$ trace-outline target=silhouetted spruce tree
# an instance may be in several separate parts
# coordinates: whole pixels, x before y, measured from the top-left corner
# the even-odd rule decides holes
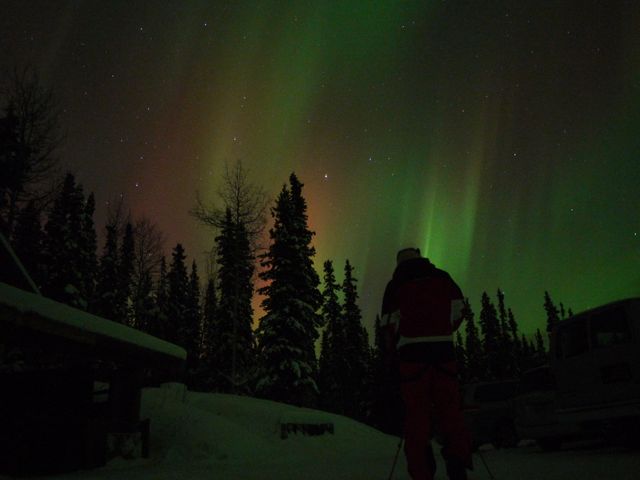
[[[96,279],[98,267],[97,254],[97,236],[93,217],[95,212],[95,198],[93,193],[90,193],[86,200],[82,213],[82,225],[79,242],[80,268],[81,274],[83,281],[83,292],[90,305],[91,301],[94,297],[96,285]]]
[[[565,307],[563,303],[562,302],[559,304],[560,318],[564,320],[564,319],[572,317],[574,315],[572,310],[571,308],[565,309]]]
[[[537,328],[535,336],[535,354],[537,358],[538,363],[542,364],[546,362],[547,358],[547,352],[544,344],[544,340],[541,332],[539,328]]]
[[[187,361],[186,365],[187,371],[187,385],[191,387],[195,386],[196,376],[198,365],[201,321],[200,290],[200,282],[196,263],[194,259],[192,263],[188,286],[187,299],[187,307],[185,311],[185,319],[184,330],[181,335],[185,340],[185,348],[187,352]]]
[[[344,268],[344,278],[342,286],[344,301],[342,314],[344,319],[344,328],[346,339],[346,348],[343,354],[346,361],[345,382],[342,386],[345,403],[345,414],[350,417],[362,420],[366,410],[365,399],[366,386],[364,382],[367,376],[367,368],[369,361],[369,350],[368,335],[362,324],[361,310],[358,305],[357,280],[353,275],[353,267],[347,259]]]
[[[44,248],[47,261],[46,276],[43,289],[46,296],[78,308],[86,309],[88,304],[82,276],[81,257],[80,253],[84,203],[84,197],[81,186],[77,185],[73,174],[66,174],[61,190],[55,199],[45,227],[46,236]]]
[[[482,305],[480,317],[480,323],[483,347],[486,364],[486,373],[488,378],[501,378],[503,374],[504,365],[500,364],[500,358],[499,354],[500,348],[500,327],[496,309],[486,292],[482,293]]]
[[[131,308],[132,278],[134,266],[135,245],[134,244],[133,227],[131,223],[127,222],[120,247],[120,252],[118,260],[118,280],[116,288],[115,307],[117,312],[115,320],[126,325],[132,325],[133,321],[133,313]]]
[[[168,281],[168,295],[167,314],[168,318],[166,335],[168,341],[175,343],[185,348],[188,342],[186,335],[188,330],[187,325],[188,294],[189,284],[187,269],[185,263],[186,255],[182,245],[178,243],[172,252],[172,260],[167,277]]]
[[[231,210],[227,209],[220,234],[216,239],[218,255],[219,307],[217,315],[219,342],[218,351],[219,373],[222,377],[219,382],[221,391],[249,393],[251,387],[250,382],[255,373],[255,350],[252,326],[253,311],[252,307],[254,259],[251,250],[249,239],[243,224],[234,222]]]
[[[170,319],[169,314],[169,284],[166,259],[163,255],[160,261],[159,271],[154,293],[155,305],[154,313],[152,316],[152,322],[149,326],[149,333],[160,338],[167,340],[169,336],[170,325],[169,324]]]
[[[32,199],[21,210],[18,215],[13,233],[12,244],[14,251],[38,287],[42,289],[43,278],[44,260],[42,251],[44,240],[44,234],[41,221],[40,208],[36,207]]]
[[[116,226],[111,224],[106,226],[106,234],[105,243],[99,263],[99,269],[96,282],[96,287],[94,297],[91,308],[92,312],[105,318],[115,321],[119,318],[120,311],[118,308],[118,303],[117,290],[119,283],[118,267],[119,263],[118,246],[118,236]]]
[[[512,367],[512,371],[515,375],[519,375],[521,371],[521,359],[522,355],[521,348],[521,343],[518,334],[518,328],[516,319],[510,307],[507,312],[508,321],[508,325],[511,336],[512,342],[512,359],[513,363]]]
[[[327,328],[322,329],[320,345],[320,353],[318,361],[318,377],[317,384],[319,392],[318,404],[318,408],[327,411],[334,411],[333,392],[337,389],[334,383],[334,379],[330,373],[331,366],[330,362],[331,360],[329,352],[330,351]]]
[[[485,358],[483,352],[483,347],[479,336],[477,327],[474,318],[474,313],[468,298],[465,298],[461,312],[465,329],[465,339],[464,343],[466,359],[466,380],[471,381],[477,381],[483,378],[486,373]]]
[[[198,371],[198,387],[206,391],[217,391],[223,386],[216,383],[218,377],[216,372],[221,368],[218,364],[217,353],[220,349],[219,346],[220,338],[217,317],[218,308],[215,282],[213,278],[208,278],[207,285],[205,291],[202,320],[201,337],[200,359]]]
[[[466,382],[468,378],[467,365],[467,356],[464,347],[464,343],[462,335],[458,329],[454,336],[454,345],[457,368],[458,368],[458,377],[462,382]]]
[[[367,344],[365,350],[366,354],[365,376],[362,382],[362,397],[361,408],[362,410],[356,418],[365,423],[371,423],[371,419],[374,406],[374,399],[373,395],[374,391],[376,370],[374,368],[374,349],[371,345]],[[369,342],[368,332],[367,334],[367,343]]]
[[[532,358],[532,354],[529,343],[524,333],[522,333],[520,342],[521,350],[520,364],[523,371],[531,368],[533,363]]]
[[[272,210],[274,225],[270,232],[271,243],[266,253],[260,257],[264,270],[259,276],[268,284],[259,290],[265,297],[262,306],[266,314],[261,320],[258,332],[261,371],[257,385],[259,395],[272,399],[305,406],[314,406],[318,392],[316,381],[317,367],[314,344],[318,336],[318,328],[321,324],[320,316],[316,313],[321,304],[321,296],[318,289],[319,279],[312,262],[315,251],[311,244],[313,234],[307,226],[306,202],[302,195],[302,185],[293,173],[289,179],[290,189],[285,185],[280,193]]]
[[[501,360],[500,362],[503,366],[502,377],[516,378],[519,372],[517,367],[518,361],[518,341],[517,334],[514,335],[512,328],[515,323],[512,325],[509,320],[515,320],[511,311],[505,307],[505,299],[504,292],[498,288],[497,298],[498,296],[498,308],[501,337]]]
[[[523,341],[526,346],[523,350],[524,350],[525,359],[524,361],[523,370],[532,368],[540,365],[546,362],[546,354],[541,355],[537,343],[537,331],[531,340],[523,335]],[[542,338],[542,334],[540,332],[540,338]],[[541,348],[544,350],[544,347]]]
[[[153,281],[150,272],[145,270],[140,272],[136,280],[134,287],[135,294],[132,297],[132,308],[133,326],[142,331],[154,334],[152,332],[157,312],[153,295]]]
[[[547,316],[547,325],[546,330],[548,333],[552,331],[553,327],[557,324],[560,318],[558,308],[554,304],[547,290],[544,295],[544,308],[546,312]]]
[[[499,364],[502,365],[501,377],[510,375],[511,373],[512,360],[511,355],[512,350],[511,345],[511,340],[508,325],[506,309],[504,299],[504,293],[501,289],[497,289],[499,329],[499,358],[500,356]]]
[[[323,282],[321,316],[322,322],[325,327],[322,334],[319,363],[318,384],[320,392],[320,407],[328,411],[339,413],[344,413],[340,387],[344,369],[344,359],[342,355],[346,348],[346,337],[342,323],[341,308],[338,297],[339,286],[336,282],[334,268],[331,260],[326,260],[323,266]]]

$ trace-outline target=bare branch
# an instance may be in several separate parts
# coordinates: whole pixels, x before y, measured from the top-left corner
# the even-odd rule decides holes
[[[107,216],[107,226],[114,226],[119,237],[123,235],[126,227],[126,224],[131,222],[131,212],[127,205],[123,195],[120,195],[113,200],[107,202],[108,207]]]
[[[146,217],[142,217],[134,222],[134,240],[135,252],[134,281],[146,277],[155,278],[159,270],[164,249],[165,237],[164,233],[160,230],[156,224]]]
[[[243,225],[246,230],[253,249],[257,250],[267,222],[267,212],[269,200],[264,188],[250,181],[248,170],[243,167],[241,161],[237,161],[232,168],[226,163],[222,184],[218,192],[219,202],[206,206],[198,192],[196,196],[196,204],[190,213],[202,223],[217,229],[222,227],[226,210],[229,209],[235,222]]]
[[[42,183],[49,180],[56,172],[58,160],[54,152],[63,140],[59,123],[60,109],[54,98],[52,89],[43,87],[34,69],[27,67],[22,69],[16,68],[4,75],[3,84],[0,90],[0,106],[3,110],[0,114],[0,170],[4,173],[0,182],[0,217],[10,230],[20,204],[41,195]]]

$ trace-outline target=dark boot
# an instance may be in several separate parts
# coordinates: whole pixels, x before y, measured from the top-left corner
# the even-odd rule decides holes
[[[463,464],[458,461],[454,460],[448,460],[446,463],[447,474],[450,480],[467,480],[467,469]]]

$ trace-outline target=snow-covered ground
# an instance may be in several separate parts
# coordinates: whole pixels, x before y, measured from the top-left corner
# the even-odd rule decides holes
[[[387,479],[398,444],[398,438],[385,435],[369,427],[343,417],[252,398],[185,392],[176,384],[168,388],[144,390],[143,415],[152,419],[152,454],[150,459],[129,460],[115,459],[104,468],[46,478],[60,480],[176,480],[180,479],[207,480],[280,480],[291,479],[314,480],[361,480]],[[480,449],[484,459],[496,480],[565,480],[569,479],[590,480],[640,480],[640,452],[590,444],[573,444],[559,452],[546,453],[523,441],[524,446],[507,450]],[[336,432],[319,436],[290,435],[287,439],[280,439],[279,421],[306,418],[316,421],[332,421]],[[473,480],[492,479],[480,457],[475,455],[475,471],[468,477]],[[408,479],[404,457],[401,453],[393,479]],[[446,479],[442,460],[438,458],[438,479]]]

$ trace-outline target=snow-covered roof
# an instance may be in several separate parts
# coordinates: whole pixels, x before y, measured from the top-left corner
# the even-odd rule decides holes
[[[0,323],[9,323],[36,331],[67,338],[83,344],[96,345],[115,344],[139,351],[170,357],[170,360],[183,362],[186,358],[186,351],[181,347],[135,329],[80,310],[34,293],[28,292],[4,283],[0,282]]]

